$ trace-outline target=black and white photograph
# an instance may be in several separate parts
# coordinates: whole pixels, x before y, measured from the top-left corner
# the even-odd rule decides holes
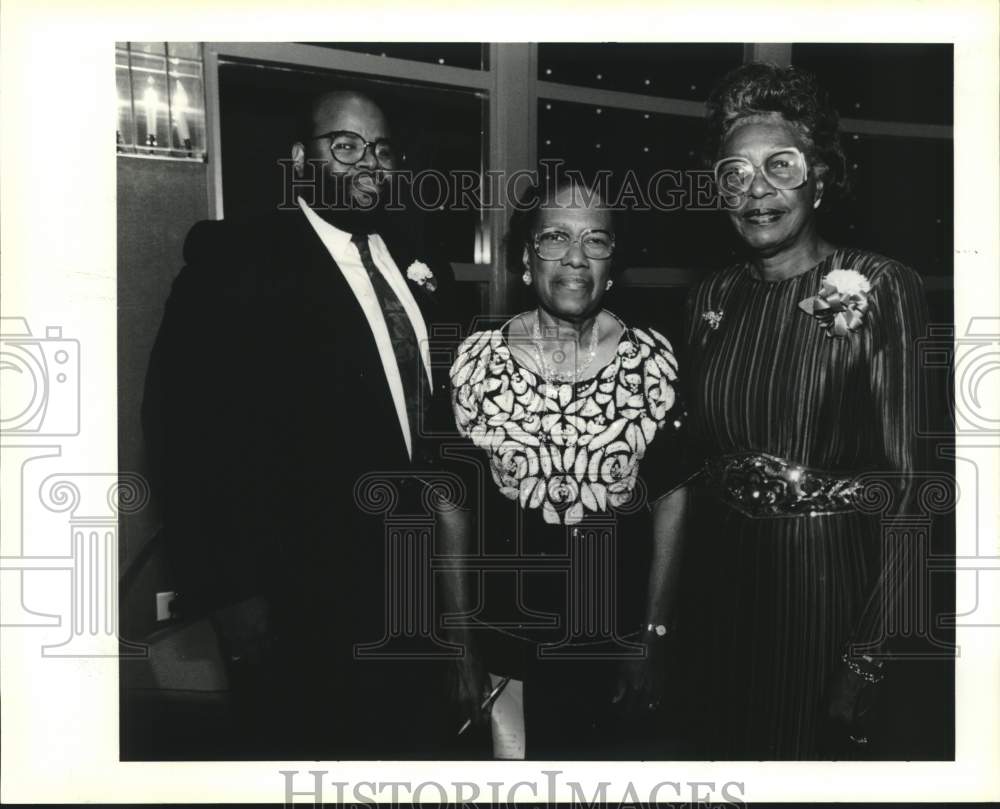
[[[668,759],[947,759],[953,757],[953,640],[946,626],[951,581],[930,559],[953,554],[952,462],[935,451],[948,443],[945,380],[927,361],[933,329],[952,329],[952,49],[951,45],[690,43],[279,43],[237,45],[118,42],[120,457],[149,480],[154,502],[126,525],[125,637],[153,638],[154,657],[122,665],[122,757]]]
[[[100,752],[131,791],[150,773],[146,801],[376,802],[750,802],[763,799],[849,800],[850,778],[780,784],[769,766],[858,773],[857,795],[898,801],[938,767],[989,798],[993,722],[982,750],[969,750],[964,710],[984,720],[996,708],[995,507],[998,341],[995,220],[970,241],[967,215],[996,213],[996,98],[971,139],[969,105],[996,94],[996,75],[968,84],[970,53],[969,28],[847,34],[729,24],[723,12],[685,37],[637,21],[631,35],[554,29],[551,8],[536,19],[521,10],[518,38],[483,25],[446,36],[329,36],[337,26],[261,29],[257,37],[177,37],[178,26],[124,26],[104,47],[107,85],[85,125],[103,132],[100,194],[70,194],[61,210],[75,219],[104,204],[108,219],[71,244],[50,227],[7,254],[2,342],[4,486],[16,495],[4,521],[4,634],[20,655],[102,686],[88,713],[103,727]],[[50,275],[82,253],[99,257],[50,287],[43,274],[10,287],[10,261],[48,250]],[[8,700],[31,682],[26,665],[6,674]],[[996,38],[997,13],[970,2],[990,35]],[[83,686],[56,698],[56,705],[85,703]],[[62,115],[87,106],[67,88]],[[85,745],[74,731],[53,753]],[[27,731],[38,742],[57,719]],[[100,340],[80,327],[102,322]]]

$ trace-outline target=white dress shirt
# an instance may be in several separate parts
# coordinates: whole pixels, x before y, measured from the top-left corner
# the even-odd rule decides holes
[[[381,306],[356,246],[351,240],[351,234],[325,221],[299,196],[298,203],[306,217],[336,263],[363,310],[376,344],[395,407],[401,431],[408,455],[412,459],[412,428],[408,420],[404,390],[390,335]],[[373,262],[399,299],[414,329],[429,384],[432,383],[427,328],[419,308],[406,281],[396,265],[381,237],[377,233],[368,236]]]

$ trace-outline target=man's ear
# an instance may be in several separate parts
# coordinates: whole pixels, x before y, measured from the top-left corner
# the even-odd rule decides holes
[[[305,150],[304,145],[300,142],[296,142],[292,145],[291,154],[296,175],[301,176],[303,172],[305,161]]]

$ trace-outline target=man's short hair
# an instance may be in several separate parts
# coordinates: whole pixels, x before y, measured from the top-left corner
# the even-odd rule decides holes
[[[360,98],[368,101],[379,109],[387,117],[385,105],[377,98],[367,90],[349,85],[345,85],[334,88],[325,88],[317,91],[304,98],[298,106],[295,121],[295,132],[294,139],[305,142],[314,136],[315,113],[321,100],[329,96],[337,94],[341,95],[345,98],[354,97]]]

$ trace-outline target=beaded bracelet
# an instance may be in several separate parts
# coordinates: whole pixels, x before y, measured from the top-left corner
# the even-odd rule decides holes
[[[841,659],[854,674],[865,681],[872,684],[876,684],[884,678],[883,664],[869,656],[863,655],[858,658],[851,657],[846,653],[842,655]]]

